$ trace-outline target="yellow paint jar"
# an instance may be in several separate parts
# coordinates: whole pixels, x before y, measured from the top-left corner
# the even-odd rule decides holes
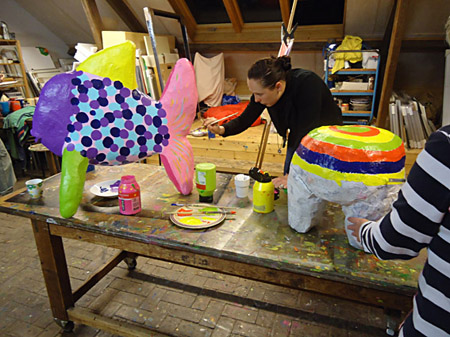
[[[274,185],[272,181],[266,182],[261,182],[255,181],[253,188],[253,211],[260,213],[269,213],[273,211],[274,207]]]

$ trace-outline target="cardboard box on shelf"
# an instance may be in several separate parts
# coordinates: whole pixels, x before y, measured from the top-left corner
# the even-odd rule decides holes
[[[174,64],[179,58],[178,54],[173,53],[167,54],[162,53],[158,55],[159,65],[166,64]],[[142,57],[144,57],[147,64],[147,66],[154,67],[156,67],[155,60],[154,56],[153,55],[147,56],[149,55],[146,55]]]
[[[175,48],[175,37],[170,35],[155,35],[157,53],[160,54],[169,54],[173,52]],[[144,37],[144,41],[147,53],[147,55],[154,55],[153,50],[151,44],[151,40],[148,34],[147,33]]]
[[[150,43],[150,36],[146,33],[140,33],[124,31],[102,31],[102,35],[103,47],[105,48],[122,43],[128,40],[134,42],[137,49],[140,49],[142,54],[154,55]],[[156,35],[156,44],[158,53],[171,53],[175,48],[175,37],[170,35]],[[149,40],[146,42],[145,40]]]
[[[350,82],[344,81],[343,83],[342,81],[342,86],[338,89],[341,90],[359,90],[363,91],[368,90],[368,82]]]

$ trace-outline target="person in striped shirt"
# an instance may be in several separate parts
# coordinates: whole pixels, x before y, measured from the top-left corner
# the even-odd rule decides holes
[[[416,256],[422,248],[427,248],[427,259],[418,281],[418,291],[413,301],[413,310],[406,318],[399,332],[399,336],[450,336],[450,125],[446,125],[431,135],[411,170],[407,180],[393,205],[392,211],[381,219],[375,222],[360,218],[349,218],[352,233],[362,245],[366,252],[375,254],[379,259],[410,259]]]

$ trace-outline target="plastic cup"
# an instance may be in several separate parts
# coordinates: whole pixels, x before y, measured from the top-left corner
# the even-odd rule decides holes
[[[37,199],[41,197],[43,192],[43,180],[41,179],[32,179],[25,182],[27,189],[27,190],[29,194],[32,199]]]
[[[239,198],[246,198],[248,195],[249,185],[250,181],[250,177],[247,175],[242,174],[238,174],[237,176],[236,174],[234,181],[235,181],[236,195]]]

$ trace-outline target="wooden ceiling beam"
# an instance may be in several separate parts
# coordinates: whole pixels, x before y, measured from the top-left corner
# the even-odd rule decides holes
[[[169,3],[172,7],[176,14],[178,14],[182,19],[183,23],[186,27],[189,37],[193,40],[196,33],[197,28],[197,24],[195,19],[185,1],[183,0],[168,0]]]
[[[395,3],[395,9],[394,20],[390,39],[389,48],[381,91],[377,120],[376,124],[378,127],[385,128],[387,127],[386,122],[388,113],[390,97],[392,94],[398,60],[401,48],[406,20],[406,11],[408,3],[408,0],[397,0]]]
[[[136,14],[130,6],[126,0],[106,0],[107,2],[112,8],[119,16],[132,32],[137,32],[146,33],[147,29],[145,25],[142,24]]]
[[[284,23],[287,28],[288,24],[290,16],[290,11],[289,0],[279,0],[281,14],[283,23]]]
[[[103,29],[103,25],[102,20],[97,7],[95,0],[81,0],[82,5],[86,15],[94,40],[96,45],[99,50],[103,48],[102,45],[102,37],[101,33]]]
[[[258,53],[262,52],[275,53],[279,50],[279,41],[260,43],[262,42],[252,42],[242,43],[238,42],[218,43],[202,43],[190,42],[190,46],[193,52],[206,53],[215,53],[226,52],[231,53],[238,52],[254,52]],[[409,39],[407,38],[402,41],[401,52],[404,53],[413,52],[444,53],[447,48],[444,38],[426,39]],[[320,40],[301,41],[295,40],[291,53],[302,52],[322,52],[324,45],[328,42],[324,39]],[[381,48],[383,42],[379,39],[370,39],[366,40],[372,48]],[[336,43],[341,43],[343,39],[336,39]]]
[[[280,37],[280,27],[279,23],[249,23],[245,25],[240,33],[235,33],[232,24],[223,24],[205,25],[207,24],[198,25],[195,37],[191,43],[204,44],[210,43],[217,44],[248,43],[266,43],[277,42],[279,45]],[[342,25],[321,25],[319,26],[302,26],[298,27],[295,33],[295,41],[322,41],[326,42],[329,38],[342,39],[343,35]]]
[[[231,22],[236,33],[240,33],[242,30],[244,24],[241,12],[238,4],[236,0],[223,0],[224,5]]]

